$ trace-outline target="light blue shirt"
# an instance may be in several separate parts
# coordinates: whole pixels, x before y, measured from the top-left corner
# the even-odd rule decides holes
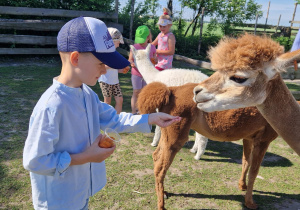
[[[299,29],[293,43],[291,50],[291,52],[296,50],[300,49],[300,29]]]
[[[35,209],[78,209],[83,208],[88,198],[93,195],[105,186],[106,182],[106,177],[105,162],[69,166],[71,159],[70,154],[74,154],[82,152],[93,142],[100,133],[100,129],[103,130],[108,127],[112,128],[120,133],[125,132],[151,132],[148,122],[148,115],[134,115],[122,112],[118,115],[113,107],[100,101],[96,93],[90,89],[87,85],[83,84],[82,88],[72,88],[53,80],[53,84],[40,98],[34,109],[30,119],[28,136],[25,143],[23,158],[23,162],[24,168],[30,171],[30,175],[32,188],[32,196]]]

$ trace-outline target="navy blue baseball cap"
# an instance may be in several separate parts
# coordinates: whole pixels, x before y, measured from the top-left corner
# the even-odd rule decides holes
[[[112,68],[119,69],[125,68],[126,66],[130,65],[129,61],[116,51],[113,41],[106,26],[104,22],[98,19],[90,17],[78,17],[67,22],[61,29],[58,34],[57,39],[57,45],[58,51],[63,52],[71,52],[75,51],[82,52],[90,52],[98,59],[105,64]]]

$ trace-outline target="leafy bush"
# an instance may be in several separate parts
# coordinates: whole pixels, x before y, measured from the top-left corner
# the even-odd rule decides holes
[[[183,55],[190,58],[201,60],[207,60],[207,50],[208,52],[210,46],[215,46],[219,41],[221,37],[214,35],[207,36],[203,35],[202,38],[201,44],[200,55],[198,55],[199,36],[191,36],[185,37],[182,33],[175,31],[173,32],[176,38],[176,42],[175,49],[176,54]]]
[[[43,1],[39,0],[30,0],[26,1],[22,0],[0,0],[0,5],[3,6],[25,7],[40,8],[62,9],[73,10],[89,11],[93,11],[110,12],[114,10],[114,0],[62,0],[47,0]]]
[[[285,51],[289,51],[291,48],[293,44],[294,41],[295,40],[288,37],[276,37],[278,38],[274,38],[274,40],[281,44],[281,45],[285,47]]]

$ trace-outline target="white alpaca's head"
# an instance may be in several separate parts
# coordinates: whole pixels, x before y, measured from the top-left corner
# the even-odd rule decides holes
[[[130,45],[130,47],[134,60],[136,66],[138,67],[139,64],[142,64],[142,62],[146,62],[147,61],[151,62],[150,60],[150,56],[151,44],[149,43],[146,48],[145,50],[139,49],[141,50],[137,50],[133,45]]]

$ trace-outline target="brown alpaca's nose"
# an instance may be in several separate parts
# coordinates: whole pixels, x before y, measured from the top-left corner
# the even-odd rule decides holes
[[[196,95],[202,91],[204,89],[199,86],[196,86],[193,91],[194,93],[194,95]]]

